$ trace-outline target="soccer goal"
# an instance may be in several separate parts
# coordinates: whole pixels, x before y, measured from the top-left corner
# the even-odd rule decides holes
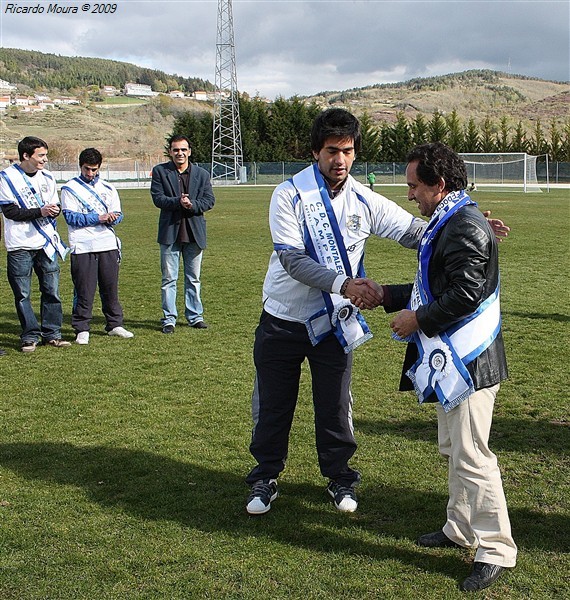
[[[507,191],[542,192],[537,180],[537,174],[536,165],[538,156],[529,155],[525,153],[464,153],[460,154],[464,161],[467,169],[469,186],[481,187],[488,191]]]

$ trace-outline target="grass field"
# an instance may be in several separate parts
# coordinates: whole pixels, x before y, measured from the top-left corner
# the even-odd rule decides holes
[[[248,407],[254,372],[251,354],[254,329],[259,316],[261,287],[271,248],[267,222],[270,188],[216,188],[217,206],[208,216],[209,247],[203,262],[203,297],[209,329],[201,332],[181,325],[171,337],[160,334],[160,279],[156,233],[158,213],[145,190],[121,191],[125,220],[118,228],[124,251],[120,289],[127,327],[137,334],[131,341],[106,337],[98,303],[89,346],[58,350],[40,347],[32,356],[18,352],[19,328],[5,274],[5,249],[0,260],[0,343],[9,353],[0,359],[2,435],[0,441],[0,599],[324,599],[459,598],[458,583],[469,573],[470,552],[450,549],[428,550],[415,546],[417,535],[442,526],[447,493],[446,468],[437,453],[435,410],[418,406],[413,395],[396,393],[404,347],[389,340],[388,316],[379,310],[366,314],[376,337],[354,353],[355,429],[360,446],[352,464],[363,473],[358,513],[340,515],[328,501],[316,463],[308,372],[304,373],[287,468],[281,479],[281,496],[267,516],[248,518],[243,505],[248,490],[242,479],[253,464],[248,449],[251,425]],[[542,599],[568,597],[570,534],[570,423],[568,403],[569,325],[569,192],[563,189],[549,194],[474,194],[481,207],[506,220],[514,231],[501,248],[503,322],[511,376],[500,391],[491,446],[499,455],[515,538],[520,548],[519,565],[479,598]],[[367,274],[383,283],[410,281],[415,270],[416,254],[384,240],[370,240],[367,255]],[[72,293],[68,262],[62,265],[61,289],[65,315],[64,337],[71,339],[70,314]],[[385,193],[405,206],[404,188],[389,188]]]

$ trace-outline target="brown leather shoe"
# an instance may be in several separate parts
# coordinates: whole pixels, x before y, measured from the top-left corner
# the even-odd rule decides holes
[[[484,589],[488,587],[494,583],[505,569],[505,567],[488,563],[474,562],[472,571],[469,577],[464,580],[460,587],[461,591],[476,591]]]

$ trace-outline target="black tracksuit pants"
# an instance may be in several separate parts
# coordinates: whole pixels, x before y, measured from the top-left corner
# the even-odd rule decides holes
[[[71,273],[75,291],[72,315],[72,326],[76,333],[89,330],[92,316],[95,293],[98,285],[102,306],[102,311],[106,320],[106,332],[123,324],[123,312],[118,297],[119,255],[118,249],[108,251],[77,254],[71,254]]]
[[[352,396],[350,391],[352,358],[352,352],[346,355],[333,333],[315,346],[311,344],[305,325],[276,318],[263,311],[255,336],[254,355],[256,370],[256,382],[252,399],[254,426],[250,450],[258,464],[245,479],[249,485],[260,479],[276,478],[284,468],[288,452],[288,441],[298,395],[302,362],[307,359],[311,370],[317,454],[321,472],[323,476],[347,485],[359,480],[359,473],[348,466],[348,462],[357,448],[352,425]]]

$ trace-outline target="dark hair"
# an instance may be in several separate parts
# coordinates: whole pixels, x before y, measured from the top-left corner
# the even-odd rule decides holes
[[[468,181],[465,163],[457,153],[448,146],[440,142],[424,144],[417,146],[410,151],[407,157],[407,163],[417,162],[416,172],[419,180],[424,183],[431,186],[439,183],[441,177],[445,182],[445,189],[450,192],[465,189]]]
[[[86,148],[80,153],[79,158],[79,163],[80,167],[84,165],[95,165],[100,166],[103,161],[103,157],[101,153],[97,149],[93,148]]]
[[[48,149],[48,145],[45,141],[40,138],[32,136],[27,136],[22,139],[18,144],[17,148],[19,156],[20,161],[24,160],[24,154],[28,154],[28,156],[32,156],[37,148],[44,148]]]
[[[191,148],[191,143],[188,137],[184,135],[178,134],[171,136],[168,141],[168,148],[171,149],[173,143],[176,142],[181,141],[185,141],[188,143],[188,147]]]
[[[324,111],[317,116],[313,124],[311,134],[311,149],[315,152],[320,152],[324,145],[326,138],[333,137],[352,139],[353,141],[355,152],[359,152],[361,147],[361,133],[360,124],[357,118],[349,112],[343,109],[337,108],[332,108]]]

